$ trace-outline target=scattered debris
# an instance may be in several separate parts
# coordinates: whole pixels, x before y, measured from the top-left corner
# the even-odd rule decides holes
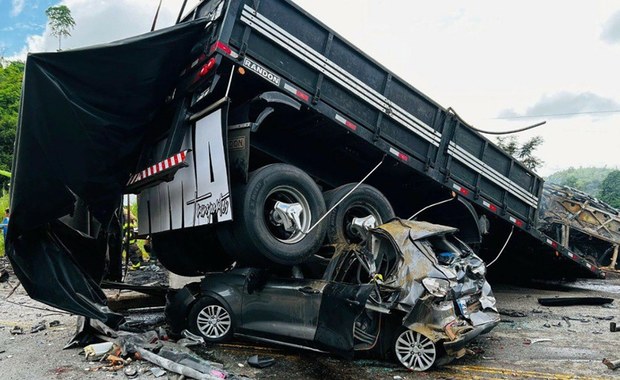
[[[503,315],[511,317],[515,317],[519,318],[526,317],[529,315],[525,312],[509,309],[499,309],[498,311],[500,315]]]
[[[543,310],[537,309],[532,309],[531,312],[535,314],[539,314],[543,313]]]
[[[564,317],[563,317],[564,320],[566,321],[570,320],[577,321],[584,323],[589,323],[590,321],[589,319],[583,318]]]
[[[546,342],[551,342],[552,340],[547,338],[537,339],[533,339],[527,338],[524,340],[524,344],[528,345],[532,345],[537,343]]]
[[[275,364],[275,359],[271,357],[259,357],[258,355],[254,355],[249,358],[248,357],[247,363],[252,367],[261,369],[269,367]]]
[[[620,332],[620,329],[618,329],[615,322],[610,322],[610,332]]]
[[[61,323],[59,320],[55,320],[49,323],[49,327],[56,327],[62,324]]]
[[[602,362],[610,369],[613,370],[620,368],[620,359],[612,360],[605,358],[604,358]]]
[[[36,333],[44,330],[47,328],[46,323],[47,322],[43,320],[33,326],[32,327],[30,331],[32,333]]]
[[[160,377],[164,376],[166,373],[167,372],[159,367],[151,367],[150,370],[151,374],[153,374],[153,376],[157,378]]]
[[[204,344],[205,342],[203,337],[196,335],[186,329],[181,332],[183,333],[182,334],[183,338],[178,340],[177,343],[178,344],[185,347],[195,346]]]
[[[542,325],[544,326],[542,327],[551,328],[551,324],[547,323],[546,323]]]
[[[10,331],[10,334],[15,335],[19,335],[24,334],[24,331],[22,327],[18,326],[14,326]]]
[[[137,368],[134,366],[128,366],[124,368],[124,374],[130,379],[137,378],[139,374],[138,368]]]
[[[217,380],[226,378],[226,373],[218,370],[212,370],[208,373],[203,373],[194,369],[162,357],[143,348],[139,347],[135,347],[136,351],[139,355],[138,358],[146,360],[163,368],[169,371],[200,380]]]
[[[111,353],[113,351],[117,351],[119,348],[117,345],[115,350],[115,344],[111,342],[105,342],[103,343],[93,344],[86,346],[83,350],[85,354],[85,360],[97,360],[103,358],[107,354]]]
[[[611,298],[597,297],[558,297],[554,298],[539,298],[538,301],[541,305],[546,306],[566,306],[589,305],[600,305],[609,304],[615,301]]]
[[[0,271],[0,283],[8,282],[9,278],[9,272],[7,270],[3,269],[4,270]]]
[[[566,316],[563,316],[562,318],[566,323],[568,327],[571,327],[570,318]]]
[[[607,321],[615,319],[614,318],[614,316],[607,316],[603,317],[595,316],[584,316],[586,317],[599,320],[603,320]]]

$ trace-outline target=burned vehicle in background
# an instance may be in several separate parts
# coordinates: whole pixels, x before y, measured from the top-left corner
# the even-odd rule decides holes
[[[275,269],[237,268],[226,272],[209,274],[200,282],[189,285],[170,296],[166,312],[175,330],[188,328],[211,342],[222,342],[234,336],[266,342],[330,352],[351,358],[356,351],[369,351],[376,356],[395,359],[410,370],[421,371],[462,356],[466,344],[479,335],[487,332],[497,325],[499,319],[491,289],[485,278],[485,264],[469,247],[454,237],[455,228],[427,223],[395,219],[370,231],[365,243],[341,246],[331,258],[318,257],[284,275]],[[318,267],[324,272],[321,278],[312,278]]]

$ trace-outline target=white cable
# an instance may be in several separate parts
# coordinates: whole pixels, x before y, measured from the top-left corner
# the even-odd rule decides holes
[[[514,226],[513,225],[506,241],[498,254],[495,259],[485,266],[488,268],[494,263],[498,260],[501,255],[506,247],[512,235],[514,230]]]
[[[337,207],[351,194],[369,178],[379,167],[384,162],[386,155],[384,155],[381,160],[365,177],[334,205],[330,209],[313,225],[306,231],[302,231],[302,234],[307,235],[318,225]]]
[[[453,200],[457,198],[453,197],[433,204],[427,206],[423,208],[417,212],[409,218],[407,220],[411,221],[411,220],[424,211],[430,208],[441,204],[446,203]]]

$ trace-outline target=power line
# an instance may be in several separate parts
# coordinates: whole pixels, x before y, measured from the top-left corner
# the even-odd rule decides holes
[[[515,116],[497,117],[490,119],[497,120],[521,119],[529,118],[552,117],[573,116],[577,115],[596,114],[616,113],[620,113],[620,110],[608,110],[606,111],[588,111],[568,113],[553,114],[531,115],[519,115]]]

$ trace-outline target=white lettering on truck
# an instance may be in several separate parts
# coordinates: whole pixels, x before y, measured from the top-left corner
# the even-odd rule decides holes
[[[244,62],[243,64],[245,67],[278,86],[280,85],[281,78],[252,60],[248,58],[244,58]]]

